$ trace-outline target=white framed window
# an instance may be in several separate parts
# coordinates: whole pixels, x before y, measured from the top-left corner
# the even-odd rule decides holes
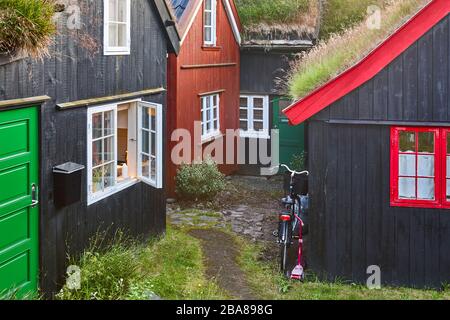
[[[162,105],[143,102],[140,102],[138,111],[139,125],[138,141],[140,141],[138,149],[138,174],[142,180],[157,188],[162,188],[162,176],[163,166],[162,159],[163,155],[162,136],[163,129],[162,116]]]
[[[202,141],[207,140],[216,136],[220,135],[220,98],[218,93],[213,95],[205,96],[201,97],[201,108],[202,130]]]
[[[131,12],[130,0],[104,0],[104,55],[126,55],[130,54],[131,34]]]
[[[204,9],[204,44],[208,46],[215,46],[217,43],[217,0],[205,0]]]
[[[162,173],[162,143],[163,136],[162,113],[162,105],[134,100],[118,104],[113,104],[91,108],[88,111],[87,137],[88,153],[87,163],[88,173],[88,205],[92,204],[141,181],[157,188],[163,188]]]
[[[269,138],[269,96],[245,95],[241,95],[240,102],[240,137]]]

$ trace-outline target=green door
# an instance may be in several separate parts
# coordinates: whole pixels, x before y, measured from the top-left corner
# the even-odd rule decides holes
[[[286,98],[275,98],[273,101],[273,129],[279,129],[280,143],[280,163],[290,165],[295,155],[298,156],[304,151],[305,143],[304,139],[305,139],[304,125],[293,126],[289,125],[288,119],[286,117],[282,112],[282,110],[290,105],[291,101]]]
[[[38,119],[37,108],[20,109],[0,112],[0,297],[8,297],[12,294],[18,298],[35,293],[37,289],[38,265],[38,216],[39,210],[37,205],[38,177]]]

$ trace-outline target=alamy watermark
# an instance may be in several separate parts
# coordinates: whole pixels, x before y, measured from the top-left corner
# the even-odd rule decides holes
[[[368,289],[372,290],[377,289],[381,289],[381,268],[377,265],[372,265],[367,268],[367,275],[369,275],[369,276],[366,283]]]

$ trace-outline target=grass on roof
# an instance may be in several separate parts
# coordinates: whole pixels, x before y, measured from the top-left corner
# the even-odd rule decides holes
[[[288,90],[291,96],[296,99],[302,98],[341,73],[359,61],[383,41],[430,0],[391,0],[389,5],[386,5],[381,12],[381,27],[378,29],[369,29],[365,20],[352,28],[347,29],[337,35],[333,35],[327,40],[320,42],[313,50],[300,56],[292,68],[287,80],[288,86]],[[342,0],[352,2],[354,0]]]
[[[321,39],[328,39],[333,34],[341,33],[343,31],[356,25],[366,18],[367,14],[367,8],[372,5],[376,5],[380,7],[384,7],[392,1],[390,0],[327,0],[324,4],[323,8],[321,29],[320,36]]]
[[[236,0],[236,3],[241,21],[244,26],[250,26],[262,23],[269,24],[279,24],[295,22],[301,14],[308,10],[311,0],[257,0],[259,1],[251,0]]]
[[[52,37],[56,30],[52,19],[55,9],[55,5],[54,0],[0,0],[0,53],[13,54],[23,51],[33,57],[41,57],[46,54]]]

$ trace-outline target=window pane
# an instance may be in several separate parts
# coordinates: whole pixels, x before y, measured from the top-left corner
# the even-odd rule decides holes
[[[254,114],[253,112],[254,118],[256,120],[263,120],[263,111],[261,110],[254,110]]]
[[[248,113],[247,109],[240,109],[240,119],[248,119]]]
[[[151,155],[156,156],[156,134],[151,134]]]
[[[104,131],[103,135],[106,136],[111,135],[114,133],[113,126],[114,126],[113,119],[113,112],[111,111],[107,111],[109,112],[104,112]]]
[[[399,142],[400,152],[415,152],[416,148],[415,141],[415,133],[413,132],[402,131],[399,135]]]
[[[434,179],[419,178],[418,181],[418,199],[427,200],[433,200],[434,198]]]
[[[93,174],[92,179],[92,193],[95,193],[103,190],[103,167],[98,167],[100,168],[93,169],[92,174]]]
[[[118,20],[117,5],[117,1],[119,0],[109,0],[109,20],[112,21],[116,21]]]
[[[109,29],[109,41],[108,45],[111,47],[117,47],[118,45],[118,33],[117,24],[111,23],[110,22]]]
[[[142,155],[142,176],[148,178],[150,176],[149,173],[149,160],[150,160],[148,156],[144,155]]]
[[[254,122],[254,130],[259,131],[264,129],[263,124],[262,122]]]
[[[216,106],[213,110],[213,118],[216,119],[218,118],[218,109]]]
[[[212,1],[214,0],[206,0],[205,3],[205,9],[207,10],[211,10],[212,8]]]
[[[148,112],[148,108],[142,108],[142,128],[147,129],[149,129],[149,118],[147,112]]]
[[[241,96],[240,101],[240,108],[247,108],[248,106],[247,98],[242,98]]]
[[[117,38],[118,38],[117,42],[117,46],[122,47],[126,47],[127,45],[127,26],[123,24],[121,24],[117,26],[118,28],[118,33]]]
[[[144,130],[142,130],[142,152],[149,154],[149,132]]]
[[[247,131],[248,129],[248,125],[247,121],[240,121],[240,129]]]
[[[156,181],[156,161],[155,159],[151,159],[151,170],[150,168],[151,177],[150,175],[151,180]]]
[[[399,198],[408,199],[415,199],[416,197],[416,189],[415,178],[399,178]]]
[[[218,97],[219,96],[215,95],[212,97],[213,101],[213,106],[217,106],[218,104]]]
[[[422,176],[433,177],[435,172],[434,167],[434,156],[425,155],[419,155],[418,158],[418,176]]]
[[[264,104],[264,100],[261,98],[255,98],[253,102],[254,102],[254,107],[257,108],[263,108]]]
[[[104,162],[102,158],[103,156],[103,151],[102,149],[103,141],[101,140],[99,140],[92,143],[92,160],[93,166],[97,166]]]
[[[447,135],[447,154],[450,154],[450,132],[448,132]]]
[[[114,141],[113,137],[109,137],[111,138],[104,139],[104,149],[103,162],[108,162],[114,160]]]
[[[214,125],[214,129],[217,130],[219,129],[219,121],[217,120],[215,120]]]
[[[127,22],[126,19],[126,11],[127,13],[126,5],[127,1],[125,0],[118,0],[118,16],[117,21],[122,22]]]
[[[212,17],[212,13],[210,12],[205,12],[205,26],[211,26]]]
[[[447,170],[446,170],[447,172],[447,178],[450,178],[450,156],[447,156],[447,162],[446,160],[447,166],[446,164]]]
[[[209,42],[212,41],[212,35],[211,28],[207,27],[205,29],[205,41]]]
[[[92,116],[92,138],[94,139],[102,137],[102,113],[97,113]]]
[[[419,132],[419,148],[418,152],[429,153],[434,153],[434,133],[432,132]]]
[[[149,108],[150,122],[151,126],[150,129],[154,131],[156,130],[156,109],[152,108]]]
[[[416,156],[414,155],[410,155],[400,154],[399,157],[399,175],[402,176],[416,176]]]
[[[104,168],[104,189],[111,187],[114,185],[114,164],[113,163],[106,165]]]
[[[447,179],[446,182],[447,180],[446,184],[447,188],[446,187],[447,193],[446,191],[447,200],[450,200],[450,180]]]

